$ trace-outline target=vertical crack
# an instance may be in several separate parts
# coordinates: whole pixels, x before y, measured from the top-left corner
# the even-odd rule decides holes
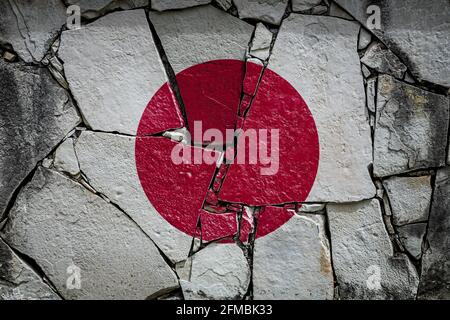
[[[168,59],[167,55],[160,39],[157,33],[156,29],[150,20],[149,15],[149,10],[147,9],[145,13],[148,24],[153,37],[153,41],[156,47],[163,65],[170,85],[174,93],[185,123],[187,129],[189,132],[189,125],[185,105],[183,101],[182,96],[179,89],[176,78],[176,75]]]

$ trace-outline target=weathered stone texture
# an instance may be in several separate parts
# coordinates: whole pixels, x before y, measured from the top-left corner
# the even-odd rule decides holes
[[[416,269],[405,254],[394,255],[392,244],[383,222],[379,200],[368,200],[358,203],[341,205],[331,204],[327,206],[331,234],[332,254],[333,264],[339,286],[339,294],[341,299],[415,299],[419,280]]]
[[[240,19],[247,18],[254,19],[269,23],[276,25],[280,24],[288,4],[288,0],[233,0],[237,8],[239,15]]]
[[[174,9],[181,9],[195,6],[207,4],[211,2],[211,0],[150,0],[151,2],[151,8],[158,11],[162,11]]]
[[[387,176],[429,167],[438,167],[445,165],[447,140],[449,121],[449,103],[447,97],[429,92],[396,80],[389,76],[385,75],[378,77],[376,121],[374,140],[374,175],[380,177]]]
[[[382,44],[375,41],[367,50],[361,60],[363,64],[375,70],[380,73],[390,74],[397,78],[403,78],[405,72],[407,68],[392,52],[385,48],[384,48]]]
[[[315,184],[307,200],[309,202],[341,202],[356,201],[373,197],[375,190],[368,171],[368,167],[372,161],[372,155],[369,123],[366,118],[364,88],[357,51],[358,27],[355,23],[332,17],[291,14],[282,24],[269,63],[269,67],[291,83],[302,96],[312,113],[318,130],[320,150],[320,162]]]
[[[28,66],[21,63],[6,63],[0,59],[0,193],[0,217],[2,216],[14,192],[25,178],[42,159],[49,154],[68,132],[74,128],[80,121],[78,114],[71,101],[68,92],[61,88],[51,76],[47,69]]]
[[[432,192],[430,176],[425,176],[421,177],[392,177],[383,181],[383,183],[388,195],[392,211],[394,224],[399,226],[401,225],[427,221],[429,212],[429,208]]]
[[[74,150],[74,141],[72,138],[68,138],[58,147],[55,153],[54,164],[55,168],[59,171],[68,173],[73,176],[77,175],[80,171],[78,162],[77,157]]]
[[[331,264],[329,245],[325,232],[325,218],[320,215],[312,215],[303,214],[295,215],[284,225],[272,233],[256,240],[255,244],[253,266],[253,293],[255,299],[333,299],[333,272]]]
[[[85,188],[56,172],[39,167],[31,182],[24,188],[11,212],[9,221],[1,235],[11,246],[35,260],[65,299],[144,299],[155,294],[176,288],[178,284],[176,276],[165,262],[154,244],[125,214]],[[66,286],[74,269],[78,267],[81,283],[79,290]]]
[[[153,41],[144,10],[133,10],[111,13],[80,29],[66,31],[62,33],[59,57],[63,60],[65,72],[70,88],[76,99],[86,122],[92,129],[110,132],[117,132],[129,134],[136,134],[139,121],[144,110],[152,97],[163,84],[167,81],[164,69]]]
[[[4,241],[0,237],[0,300],[60,300],[59,296],[24,262],[12,251]]]
[[[147,6],[149,4],[149,0],[67,0],[66,2],[70,5],[77,5],[80,7],[82,15],[83,16],[89,19],[95,18],[115,9],[130,9]]]
[[[236,244],[211,244],[192,256],[188,268],[188,274],[184,280],[182,276],[180,282],[183,291],[184,297],[189,300],[234,299],[242,299],[247,291],[250,280],[250,270],[246,259],[242,250]]]
[[[165,254],[174,262],[185,260],[188,255],[193,238],[181,232],[171,225],[160,215],[149,201],[142,188],[136,168],[135,157],[135,138],[111,134],[90,132],[86,131],[82,133],[76,144],[76,151],[80,164],[80,168],[87,176],[91,185],[99,192],[105,195],[114,203],[120,206],[152,239]]]
[[[211,6],[198,7],[184,10],[159,13],[150,11],[149,16],[151,21],[154,26],[161,41],[173,70],[177,73],[185,69],[194,65],[212,60],[225,59],[232,59],[243,60],[254,29],[251,25],[218,9]]]
[[[0,2],[0,43],[12,45],[14,49],[25,62],[37,62],[41,61],[53,41],[66,22],[66,9],[61,0],[50,0],[46,1],[38,0],[4,0]]]
[[[433,0],[429,1],[415,0],[402,1],[388,0],[378,3],[371,0],[335,0],[340,5],[365,26],[369,27],[371,21],[367,12],[369,5],[378,5],[381,14],[380,18],[380,29],[373,29],[372,32],[378,37],[395,53],[404,61],[417,78],[444,86],[450,87],[450,39],[450,25],[449,21],[450,7],[447,0]]]
[[[447,167],[442,169],[438,170],[431,212],[426,241],[427,247],[422,260],[422,275],[419,290],[419,298],[424,299],[450,299],[450,213],[450,168]]]

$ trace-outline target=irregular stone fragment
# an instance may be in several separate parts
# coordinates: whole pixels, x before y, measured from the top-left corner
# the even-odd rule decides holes
[[[422,252],[422,244],[424,236],[426,231],[427,225],[426,223],[417,223],[415,224],[407,225],[399,227],[397,229],[398,234],[403,245],[408,252],[416,259],[420,259]]]
[[[67,80],[88,125],[95,130],[135,134],[142,114],[150,100],[166,81],[166,76],[151,34],[144,10],[132,10],[111,13],[80,29],[66,31],[62,33],[59,56],[64,62],[64,67]],[[177,111],[172,108],[168,116]]]
[[[237,214],[234,212],[228,212],[221,214],[216,214],[212,213],[202,210],[200,214],[201,227],[202,233],[202,240],[206,242],[214,241],[219,239],[226,238],[230,238],[237,234],[238,229]]]
[[[255,243],[253,267],[253,292],[255,300],[266,299],[333,299],[333,273],[330,258],[329,244],[325,232],[324,217],[320,215],[294,215],[287,223],[274,232],[262,238],[257,239]],[[286,209],[276,208],[280,210]]]
[[[46,68],[37,68],[19,63],[7,63],[0,59],[0,219],[15,190],[36,165],[40,161],[51,152],[56,145],[63,139],[66,134],[78,124],[80,120],[67,92],[57,84]]]
[[[362,50],[366,48],[371,43],[372,39],[371,35],[365,28],[361,28],[359,36],[358,45],[358,50]]]
[[[74,146],[74,142],[72,138],[68,138],[59,146],[55,153],[54,165],[57,170],[69,173],[71,175],[75,176],[80,172],[77,157],[75,153]]]
[[[158,11],[162,11],[176,9],[180,9],[192,7],[202,5],[208,4],[212,1],[210,0],[150,0],[151,2],[151,8]]]
[[[445,162],[448,127],[449,105],[447,97],[432,93],[398,81],[385,75],[378,78],[376,124],[374,138],[374,172],[375,176],[381,177],[423,168],[444,166]]]
[[[0,237],[0,300],[60,300],[59,296],[46,284],[42,280],[34,271],[13,252]]]
[[[373,28],[373,20],[368,17],[373,15],[373,11],[367,12],[368,7],[376,3],[371,0],[337,0],[335,1],[345,9],[379,38],[406,63],[413,74],[419,79],[442,85],[450,88],[450,32],[450,26],[448,19],[450,12],[450,7],[447,0],[435,0],[431,1],[413,0],[406,1],[388,0],[384,1],[378,6],[381,11],[380,22],[380,28]]]
[[[311,13],[316,15],[320,15],[326,13],[328,11],[328,7],[324,5],[321,5],[313,7]]]
[[[375,113],[376,111],[376,106],[377,82],[377,78],[367,79],[366,94],[367,103],[367,107],[371,112]]]
[[[378,200],[367,200],[362,202],[351,204],[331,204],[327,206],[331,236],[333,264],[339,287],[339,294],[342,299],[415,299],[419,280],[416,270],[405,254],[398,254],[394,257],[392,244],[383,223],[380,205]]]
[[[231,300],[242,299],[247,290],[250,280],[250,269],[242,250],[238,246],[234,244],[212,244],[203,249],[192,256],[192,264],[189,280],[180,280],[181,285],[185,299],[190,300]]]
[[[54,171],[39,167],[32,181],[24,188],[11,212],[8,223],[2,233],[2,237],[15,248],[35,260],[65,299],[144,299],[157,293],[172,290],[178,286],[177,278],[161,256],[155,245],[125,214],[73,181]],[[74,289],[65,284],[71,280],[76,287],[77,280],[69,276],[80,277],[79,289]]]
[[[77,140],[76,151],[80,164],[80,168],[87,176],[91,185],[98,191],[105,195],[114,203],[120,206],[152,239],[163,252],[174,262],[186,260],[193,237],[178,230],[162,217],[160,211],[156,209],[157,203],[150,202],[141,184],[136,166],[136,152],[144,152],[135,149],[136,139],[131,137],[85,131]],[[191,169],[187,167],[183,170],[172,163],[170,156],[172,149],[177,144],[168,139],[147,137],[142,139],[149,142],[148,147],[148,161],[152,160],[153,168],[148,168],[148,179],[152,179],[158,190],[152,191],[158,200],[159,205],[166,205],[164,213],[171,212],[173,218],[187,214],[192,216],[191,225],[185,227],[195,229],[198,213],[211,178],[213,173],[206,172],[205,187],[199,189],[204,191],[194,195],[194,183],[189,176]],[[183,190],[180,186],[183,180],[191,182],[192,189]],[[165,145],[154,146],[150,144],[154,139],[168,141]],[[194,177],[204,167],[192,165],[192,173]],[[179,173],[178,180],[170,180],[169,170],[173,170],[171,174]],[[163,192],[163,194],[154,193],[159,190]]]
[[[230,9],[231,8],[233,4],[232,0],[215,0],[215,4],[216,2],[220,7],[226,11]]]
[[[3,54],[3,59],[8,62],[12,62],[16,59],[16,55],[10,52],[6,51]]]
[[[435,187],[426,241],[428,247],[422,258],[422,274],[419,291],[419,299],[450,299],[450,213],[450,166],[442,169],[438,170],[436,178],[436,187]]]
[[[325,204],[301,204],[300,211],[300,212],[307,213],[314,213],[319,212],[324,210],[325,206]]]
[[[369,69],[364,65],[361,66],[363,76],[367,79],[369,76],[370,78],[371,73]]]
[[[202,7],[188,9],[180,11],[173,11],[160,13],[156,12],[150,12],[149,15],[151,21],[155,28],[158,35],[161,40],[169,61],[176,74],[187,68],[197,64],[213,60],[226,59],[232,59],[243,60],[254,28],[249,24],[218,9],[211,6],[204,6]]]
[[[69,85],[61,72],[57,70],[51,65],[49,65],[48,68],[50,72],[53,76],[60,86],[67,90],[69,89]]]
[[[266,60],[269,56],[270,50],[270,46],[272,41],[273,35],[262,23],[258,23],[255,30],[255,33],[250,51],[251,55],[258,58],[262,60]]]
[[[321,0],[293,0],[292,3],[292,10],[295,12],[304,11],[308,10],[317,5],[320,4]]]
[[[351,16],[340,7],[333,2],[331,2],[330,5],[329,14],[330,16],[342,18],[348,20],[354,20],[352,16]]]
[[[1,1],[0,4],[0,31],[0,43],[5,44],[11,44],[16,52],[24,61],[29,63],[41,61],[56,36],[66,22],[66,9],[61,0],[50,0],[46,1],[36,0],[14,0],[10,1]]]
[[[233,1],[237,8],[239,16],[242,19],[247,18],[254,19],[276,25],[280,24],[284,14],[285,14],[288,3],[288,0],[233,0]]]
[[[375,196],[375,190],[368,170],[372,157],[370,127],[366,117],[364,89],[359,60],[356,48],[359,29],[355,23],[332,17],[312,16],[291,14],[283,23],[272,52],[268,68],[263,78],[257,95],[246,123],[253,117],[258,125],[287,130],[280,134],[280,171],[283,159],[295,159],[292,153],[297,152],[303,156],[311,154],[297,138],[290,141],[291,135],[304,137],[306,120],[301,124],[296,120],[291,123],[288,119],[296,119],[292,114],[300,111],[298,102],[294,109],[292,101],[286,102],[282,99],[258,106],[258,98],[263,101],[273,87],[271,82],[264,83],[270,74],[269,69],[286,80],[302,97],[312,114],[319,138],[320,156],[318,171],[313,187],[308,197],[298,202],[341,202],[356,201]],[[296,179],[275,188],[269,198],[261,198],[270,191],[260,179],[270,180],[277,179],[280,175],[262,177],[254,164],[246,170],[247,179],[242,179],[242,174],[233,176],[232,169],[240,166],[232,165],[224,183],[223,191],[227,182],[231,188],[245,190],[246,194],[253,194],[253,200],[274,204],[266,200],[279,200],[282,195],[279,191],[289,185],[289,192],[297,188],[305,191],[306,187],[299,185]],[[299,174],[305,177],[312,174],[310,170],[305,169],[311,162],[300,165],[298,161],[287,166],[291,171],[286,177],[294,177]],[[264,111],[269,125],[265,124],[263,114],[252,110]],[[287,148],[289,153],[283,157],[281,148]],[[282,203],[296,201],[285,196]],[[280,105],[276,113],[270,108]],[[294,191],[296,199],[302,193]],[[230,183],[231,178],[239,182],[235,184]],[[235,199],[243,196],[235,194]]]
[[[425,176],[421,177],[392,177],[382,181],[388,195],[392,211],[394,224],[398,226],[412,223],[423,222],[428,219],[429,209],[432,192],[430,176]]]
[[[147,0],[67,0],[67,3],[71,5],[76,5],[80,6],[82,16],[91,19],[101,16],[110,11],[117,9],[132,9],[147,6],[150,2]]]
[[[179,108],[172,89],[169,83],[166,82],[154,95],[143,112],[140,119],[138,132],[136,134],[140,136],[148,136],[174,129],[175,130],[181,130],[185,125],[181,111]]]
[[[402,79],[406,70],[406,66],[389,50],[383,47],[382,43],[375,42],[368,48],[361,60],[362,63],[371,68],[381,73],[384,73],[392,75],[397,78]]]

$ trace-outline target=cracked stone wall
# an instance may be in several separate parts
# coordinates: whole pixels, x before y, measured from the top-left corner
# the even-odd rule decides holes
[[[449,152],[450,5],[447,0],[418,1],[304,0],[1,0],[0,5],[0,229],[0,299],[446,299],[450,299],[450,157]],[[186,136],[194,130],[194,119],[201,119],[208,128],[280,129],[280,165],[275,176],[259,175],[260,166],[230,164],[225,154],[216,162],[177,166],[172,162],[171,151],[179,145],[186,152],[202,151],[211,156],[217,155],[202,140],[189,142]],[[68,24],[67,6],[79,6],[82,24],[77,29]],[[373,28],[367,7],[378,4],[380,28]]]

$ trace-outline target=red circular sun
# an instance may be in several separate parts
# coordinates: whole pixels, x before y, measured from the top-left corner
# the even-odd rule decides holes
[[[313,117],[303,98],[290,83],[268,68],[264,70],[261,66],[236,60],[216,60],[193,66],[175,75],[183,102],[187,123],[183,123],[168,83],[164,84],[150,101],[140,120],[135,147],[136,166],[141,184],[150,202],[163,218],[179,230],[191,236],[198,236],[197,225],[201,218],[203,238],[208,241],[223,237],[225,231],[232,230],[235,221],[233,211],[237,204],[267,208],[259,213],[257,238],[263,236],[277,229],[291,218],[293,213],[273,205],[305,202],[316,179],[319,160],[319,138]],[[183,126],[193,129],[195,121],[202,121],[202,133],[209,129],[216,129],[225,135],[226,130],[239,128],[264,132],[278,131],[279,141],[276,146],[270,138],[264,144],[268,155],[276,149],[278,156],[271,159],[276,170],[269,174],[262,174],[269,163],[260,164],[238,163],[227,165],[224,178],[216,189],[214,178],[218,170],[215,164],[199,163],[187,163],[175,164],[172,160],[172,152],[177,145],[185,152],[191,153],[200,152],[213,153],[198,147],[182,145],[154,134]],[[214,193],[224,211],[210,214],[203,209],[208,190]],[[251,229],[251,223],[244,221],[241,227],[241,236],[247,237]],[[201,136],[194,136],[193,141],[196,145],[204,143]],[[244,143],[242,150],[238,149],[236,153],[248,151],[248,145]]]

